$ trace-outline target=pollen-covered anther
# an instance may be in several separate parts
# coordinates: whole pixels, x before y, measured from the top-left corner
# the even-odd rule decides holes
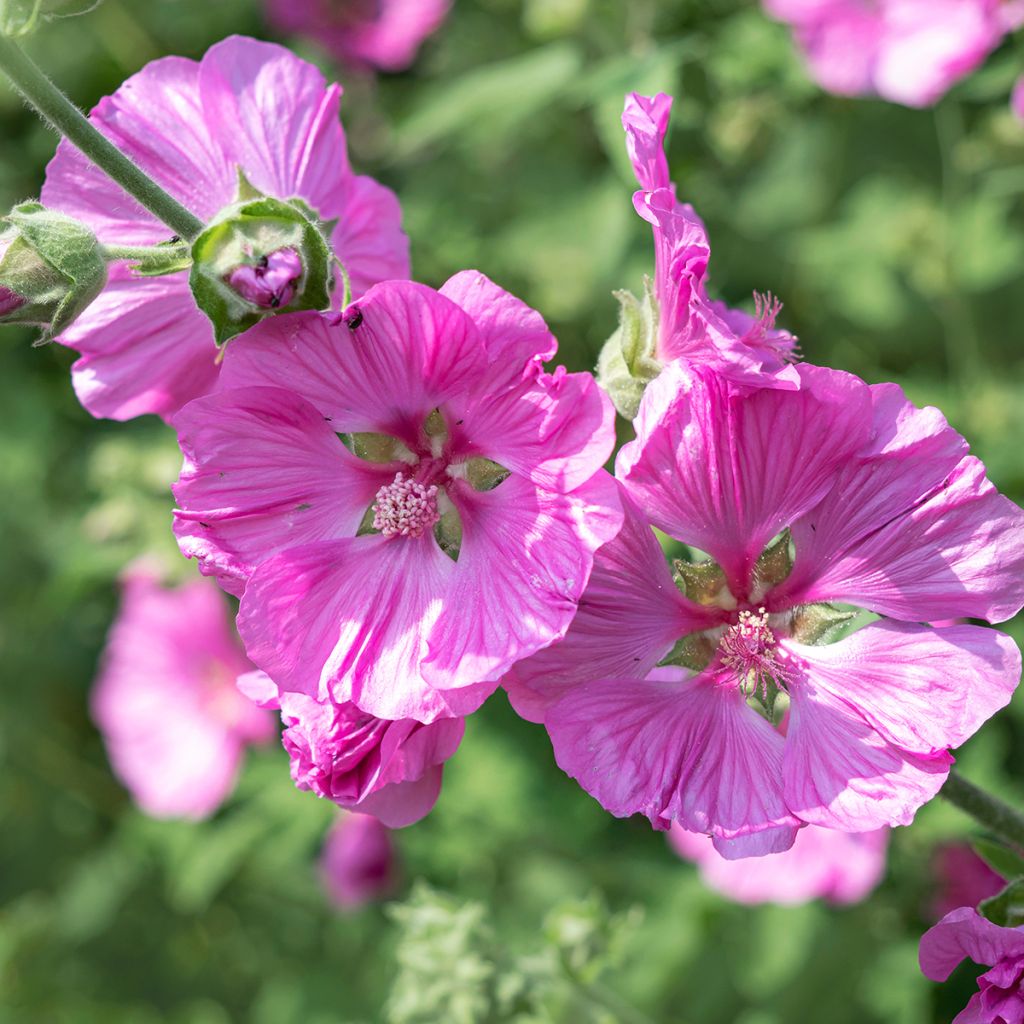
[[[735,672],[744,688],[749,685],[764,692],[770,680],[778,684],[785,682],[787,674],[785,666],[781,664],[778,655],[776,635],[769,624],[766,610],[762,607],[755,613],[747,610],[739,612],[738,621],[726,630],[719,643],[723,664]]]
[[[374,517],[372,526],[386,536],[400,535],[418,538],[440,520],[438,505],[438,489],[436,485],[426,486],[398,472],[392,482],[383,486],[378,490],[373,507]]]

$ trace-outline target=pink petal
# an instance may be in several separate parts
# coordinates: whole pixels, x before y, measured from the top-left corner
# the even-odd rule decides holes
[[[627,150],[640,187],[645,190],[671,187],[669,171],[664,145],[673,102],[673,97],[660,93],[650,98],[634,92],[627,95],[622,120],[626,135]]]
[[[251,184],[261,191],[282,198],[299,195],[319,211],[350,174],[344,135],[339,119],[340,86],[328,86],[320,71],[280,46],[234,35],[211,47],[200,62],[199,89],[207,125],[223,142],[227,155],[244,171]]]
[[[563,636],[572,621],[592,570],[594,551],[619,530],[621,519],[614,480],[603,472],[571,494],[561,495],[541,490],[515,474],[490,491],[474,492],[466,484],[448,491],[462,519],[463,535],[457,566],[442,610],[430,636],[430,653],[425,665],[425,676],[436,688],[447,690],[451,680],[497,681],[514,663]]]
[[[409,241],[401,227],[402,215],[398,199],[392,191],[367,176],[350,177],[343,189],[339,188],[325,198],[319,211],[324,220],[339,219],[331,237],[334,248],[348,275],[353,297],[359,299],[372,285],[381,281],[408,278],[410,274]],[[341,283],[336,283],[336,299],[341,300]]]
[[[226,589],[239,594],[256,565],[280,551],[315,541],[354,536],[378,489],[394,476],[395,466],[372,464],[352,455],[324,419],[307,401],[281,388],[240,388],[223,391],[189,404],[173,419],[186,460],[174,492],[181,508],[175,513],[175,532],[184,555],[199,558],[204,573],[218,575]]]
[[[832,93],[843,96],[865,95],[874,91],[873,77],[876,59],[884,37],[883,19],[877,11],[866,9],[860,0],[845,0],[819,19],[807,21],[797,26],[795,34],[808,62],[810,74],[821,87]]]
[[[1005,958],[1024,956],[1024,929],[1000,927],[984,918],[972,907],[962,907],[947,914],[941,921],[926,932],[921,940],[919,954],[921,971],[933,981],[945,982],[963,959],[968,957],[976,963],[984,965],[995,965]]]
[[[289,388],[310,402],[340,432],[383,432],[417,444],[424,419],[432,409],[474,387],[485,374],[485,355],[480,336],[471,320],[455,304],[422,285],[395,281],[375,286],[346,312],[349,324],[313,313],[297,313],[267,319],[228,346],[221,377],[221,387],[275,386]]]
[[[889,742],[908,751],[929,754],[961,745],[994,713],[1007,705],[1020,677],[1021,655],[1013,639],[994,630],[972,626],[955,626],[937,630],[930,627],[882,621],[864,627],[838,643],[811,647],[784,640],[784,646],[806,662],[817,692],[828,691],[831,697],[852,707]]]
[[[262,563],[251,576],[241,603],[238,626],[250,657],[284,689],[354,703],[368,713],[381,718],[427,721],[465,714],[475,710],[496,686],[468,678],[450,680],[452,688],[439,693],[424,677],[422,663],[427,654],[427,642],[448,594],[456,564],[441,551],[429,532],[419,539],[364,536],[318,543],[287,550]]]
[[[887,825],[910,825],[917,809],[935,795],[945,781],[952,759],[945,752],[929,756],[908,752],[889,742],[852,706],[828,688],[828,673],[818,676],[816,663],[809,662],[806,673],[788,687],[791,699],[789,724],[782,767],[786,803],[793,813],[808,823],[853,832],[869,831]]]
[[[648,387],[636,422],[637,439],[620,449],[615,472],[652,523],[672,536],[710,554],[724,568],[736,596],[748,593],[754,562],[774,535],[823,498],[846,459],[864,443],[870,418],[868,388],[854,376],[807,365],[795,367],[802,384],[801,391],[742,388],[704,368],[671,365]]]
[[[101,294],[58,340],[82,354],[72,367],[73,385],[81,403],[93,416],[124,420],[152,412],[166,419],[187,402],[211,390],[217,379],[216,353],[210,323],[194,306],[185,274],[149,279],[127,278],[126,272],[116,272]]]
[[[360,814],[371,815],[389,828],[403,828],[420,820],[432,810],[440,794],[443,776],[443,765],[437,764],[427,769],[422,777],[409,781],[390,784],[374,791],[356,805]]]
[[[604,680],[574,687],[548,710],[545,721],[559,766],[618,818],[642,812],[659,829],[676,820],[688,829],[731,839],[766,831],[773,833],[771,845],[776,851],[791,845],[799,824],[787,811],[782,796],[781,778],[783,737],[747,705],[738,687],[720,687],[704,676],[688,679],[683,669],[648,681]]]
[[[460,396],[450,403],[450,418],[460,424],[453,434],[453,447],[461,457],[487,457],[509,469],[528,477],[538,486],[561,492],[571,491],[592,477],[610,457],[615,443],[615,410],[606,393],[598,385],[591,374],[555,372],[528,379],[504,392]]]
[[[489,390],[496,392],[521,380],[525,374],[553,357],[557,350],[557,341],[539,313],[477,271],[469,270],[455,274],[440,288],[440,293],[461,307],[473,320],[481,334],[490,364],[487,382]]]
[[[572,685],[592,681],[597,675],[620,679],[644,680],[681,637],[719,624],[715,615],[687,600],[673,582],[662,548],[644,519],[620,487],[625,522],[616,537],[598,550],[588,586],[579,603],[579,609],[564,638],[516,665],[503,683],[518,714],[530,721],[543,722],[546,708]]]
[[[90,115],[92,123],[139,166],[199,218],[208,219],[236,198],[237,172],[219,139],[204,119],[198,86],[199,64],[175,56],[154,61],[126,81],[111,97],[103,98]],[[47,169],[41,197],[45,206],[87,221],[102,241],[124,245],[149,244],[170,238],[171,232],[69,143],[63,140]]]

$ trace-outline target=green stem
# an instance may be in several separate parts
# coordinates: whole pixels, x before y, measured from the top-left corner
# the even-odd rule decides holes
[[[54,128],[67,138],[89,159],[180,237],[190,242],[203,231],[203,223],[167,193],[97,130],[88,120],[30,59],[13,40],[0,35],[0,68],[21,95]]]
[[[946,799],[1019,852],[1024,853],[1024,815],[965,779],[953,770],[940,792]]]

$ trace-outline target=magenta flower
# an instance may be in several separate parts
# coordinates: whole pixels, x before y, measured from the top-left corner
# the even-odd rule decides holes
[[[439,28],[449,12],[452,0],[267,0],[268,17],[279,30],[304,35],[317,41],[341,62],[360,67],[369,67],[391,72],[400,71],[412,64],[422,42]]]
[[[945,94],[951,86],[977,68],[999,44],[1011,23],[1003,0],[763,0],[767,13],[790,24],[813,77],[825,90],[841,95],[874,95],[912,107],[930,106]]]
[[[921,970],[930,980],[945,982],[955,968],[966,958],[992,968],[978,977],[979,990],[951,1024],[1016,1024],[1024,1019],[1024,927],[1001,927],[985,919],[973,907],[962,907],[951,912],[925,933],[921,940],[919,954]]]
[[[290,757],[292,777],[298,788],[331,800],[343,808],[377,817],[391,828],[407,826],[425,816],[432,808],[440,793],[443,763],[455,754],[465,730],[462,718],[442,719],[426,725],[413,720],[389,721],[370,716],[351,703],[338,704],[329,699],[318,701],[303,694],[280,690],[264,672],[251,672],[239,680],[239,689],[258,707],[279,710],[285,728],[281,740]]]
[[[716,851],[708,836],[687,831],[674,823],[668,834],[670,844],[679,856],[696,864],[702,879],[708,887],[736,902],[749,905],[763,904],[798,905],[820,898],[835,904],[854,904],[866,898],[879,883],[885,871],[888,829],[855,834],[811,826],[800,830],[790,850],[750,860],[728,860]]]
[[[948,754],[1009,700],[1020,676],[1020,654],[1009,637],[979,626],[930,627],[926,621],[960,616],[1005,621],[1024,605],[1024,513],[995,490],[964,442],[934,409],[915,409],[895,385],[869,386],[851,375],[807,365],[798,366],[800,391],[744,388],[708,370],[673,364],[650,386],[641,407],[636,437],[616,460],[627,518],[620,535],[600,550],[577,617],[564,640],[518,666],[506,683],[521,715],[546,724],[559,765],[616,816],[644,813],[660,829],[672,822],[714,836],[716,849],[730,857],[784,851],[805,822],[856,833],[912,821],[915,810],[941,788],[952,760]],[[825,646],[844,618],[829,602],[852,604],[887,617]],[[677,560],[672,576],[650,524],[714,561]],[[788,703],[788,734],[771,724]]]
[[[953,910],[966,905],[975,905],[998,894],[1005,886],[1004,880],[965,842],[952,842],[940,846],[934,852],[931,866],[936,888],[930,910],[934,920],[938,920]]]
[[[228,283],[246,300],[264,308],[275,308],[287,306],[291,302],[303,273],[303,266],[299,253],[290,248],[283,248],[268,255],[255,265],[244,264],[235,268],[227,277]]]
[[[796,338],[775,326],[782,305],[771,296],[756,296],[756,314],[752,316],[709,299],[705,289],[711,250],[704,225],[691,205],[679,202],[670,179],[664,145],[673,99],[665,94],[647,97],[634,93],[627,95],[622,121],[626,132],[627,148],[640,188],[633,196],[635,211],[652,225],[655,245],[655,273],[653,296],[656,303],[656,339],[652,358],[662,365],[680,358],[695,364],[710,365],[734,378],[786,388],[794,387],[796,379],[790,365],[796,358]]]
[[[230,626],[224,602],[215,585],[200,579],[173,590],[164,587],[144,568],[134,568],[125,575],[120,612],[111,629],[91,701],[92,715],[103,737],[114,772],[143,811],[154,817],[204,818],[212,814],[232,791],[245,746],[269,740],[275,731],[272,716],[251,706],[235,689],[236,676],[251,669]]]
[[[362,814],[343,814],[331,828],[326,838],[320,860],[319,871],[325,889],[336,906],[343,910],[353,910],[384,898],[394,889],[396,882],[395,852],[389,829],[373,816]]]
[[[175,419],[186,460],[179,484],[176,530],[182,550],[242,597],[239,626],[250,657],[285,690],[354,705],[377,718],[429,720],[466,714],[478,707],[513,663],[565,634],[587,581],[596,547],[615,534],[621,520],[613,480],[600,470],[613,445],[613,410],[589,374],[544,373],[540,364],[554,354],[557,344],[539,315],[475,271],[455,275],[439,293],[419,284],[390,282],[376,286],[339,318],[297,313],[267,320],[228,346],[219,392],[190,404]]]
[[[338,220],[330,238],[358,296],[376,281],[408,275],[408,242],[400,227],[400,212],[395,195],[370,178],[354,175],[348,162],[344,133],[338,119],[340,86],[328,86],[319,71],[278,46],[234,36],[212,47],[199,63],[171,56],[151,63],[95,108],[90,120],[162,186],[199,217],[207,221],[237,200],[240,170],[256,190],[281,199],[300,197],[326,222]],[[149,412],[168,417],[184,404],[214,387],[218,371],[212,326],[192,300],[186,271],[155,278],[136,278],[125,264],[117,264],[99,298],[57,339],[80,353],[71,373],[80,402],[95,416],[124,420]],[[169,231],[65,141],[48,167],[42,202],[89,224],[104,244],[151,245],[168,239]]]

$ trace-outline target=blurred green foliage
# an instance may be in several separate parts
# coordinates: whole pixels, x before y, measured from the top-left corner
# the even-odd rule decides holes
[[[235,796],[214,820],[198,825],[146,821],[113,780],[87,712],[88,689],[115,604],[115,576],[133,556],[157,551],[180,576],[194,571],[178,559],[168,526],[178,455],[170,430],[149,419],[124,425],[93,421],[77,405],[68,382],[69,353],[57,346],[33,351],[28,334],[10,329],[0,339],[0,658],[5,680],[0,724],[0,1021],[117,1024],[518,1022],[712,1024],[926,1024],[949,1021],[974,988],[970,971],[934,987],[918,974],[915,943],[929,919],[933,843],[971,830],[951,807],[935,803],[895,835],[887,878],[873,898],[857,908],[738,908],[711,894],[644,823],[613,820],[555,768],[544,732],[516,719],[500,695],[473,719],[434,815],[397,836],[408,886],[394,907],[341,916],[326,904],[313,865],[332,808],[292,789],[281,749],[251,755]],[[374,80],[340,72],[353,163],[399,191],[419,278],[435,285],[460,268],[478,267],[543,311],[562,340],[561,358],[573,369],[588,369],[617,320],[613,288],[637,288],[652,262],[648,227],[633,214],[619,115],[625,90],[674,92],[673,176],[710,228],[714,289],[735,305],[768,288],[787,302],[782,322],[800,335],[807,359],[902,384],[916,402],[938,404],[987,462],[998,486],[1024,498],[1024,288],[1024,131],[1005,107],[1016,59],[1006,48],[932,112],[825,96],[805,79],[786,32],[743,0],[463,0],[409,73]],[[31,44],[37,59],[86,107],[147,61],[169,52],[194,56],[231,31],[270,37],[254,0],[108,0],[85,18],[52,23]],[[55,138],[1,85],[0,207],[36,194]],[[964,772],[1012,800],[1024,801],[1020,700],[962,751]],[[297,49],[329,66],[309,42]]]

